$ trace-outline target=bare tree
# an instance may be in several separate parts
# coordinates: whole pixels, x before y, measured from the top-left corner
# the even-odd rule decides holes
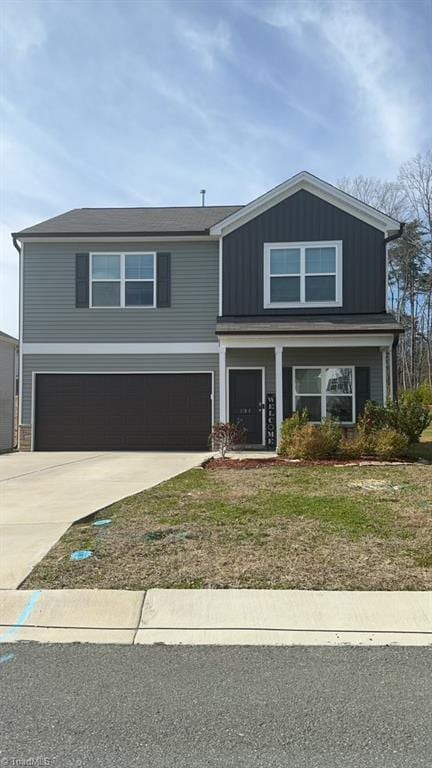
[[[405,235],[401,240],[393,242],[389,248],[389,290],[391,310],[406,329],[400,343],[400,378],[403,387],[414,386],[426,378],[432,385],[432,148],[404,163],[401,167],[396,181],[384,181],[374,177],[357,176],[338,180],[337,185],[347,193],[401,221],[407,221]]]
[[[398,220],[404,220],[407,214],[408,201],[404,187],[399,182],[389,181],[383,181],[374,177],[366,177],[361,174],[353,178],[343,177],[337,181],[337,186],[344,191],[356,198]]]
[[[424,154],[418,154],[413,158],[402,165],[398,177],[398,182],[402,189],[409,204],[411,217],[420,220],[423,230],[423,237],[426,249],[424,269],[421,288],[422,298],[420,302],[419,321],[419,334],[421,338],[421,345],[425,352],[428,381],[432,384],[432,149],[428,149]]]

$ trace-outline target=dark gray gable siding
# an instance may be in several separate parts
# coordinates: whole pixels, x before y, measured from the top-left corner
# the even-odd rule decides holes
[[[304,314],[306,309],[263,309],[263,247],[265,242],[292,242],[334,240],[343,240],[343,307],[327,309],[329,313],[355,314],[360,313],[377,313],[385,311],[385,259],[384,236],[380,231],[302,189],[223,238],[223,314],[228,316],[241,315],[289,315]],[[307,308],[307,314],[323,314],[323,308]]]

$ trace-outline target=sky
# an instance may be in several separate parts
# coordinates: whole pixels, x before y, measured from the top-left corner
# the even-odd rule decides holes
[[[392,180],[403,161],[425,150],[431,139],[432,101],[430,97],[432,0],[337,1],[279,0],[87,0],[0,1],[0,330],[16,335],[18,331],[18,255],[12,245],[10,233],[75,207],[200,204],[200,189],[205,187],[207,204],[243,204],[301,170],[306,169],[332,183],[342,176],[369,175]]]

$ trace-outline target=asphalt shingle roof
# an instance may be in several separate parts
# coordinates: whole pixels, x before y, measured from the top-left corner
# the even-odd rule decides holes
[[[210,227],[239,210],[243,206],[197,206],[195,207],[114,208],[84,208],[72,210],[17,232],[14,236],[95,235],[131,234],[146,235],[174,235],[178,234],[207,235]]]
[[[365,332],[402,331],[402,326],[388,313],[380,314],[332,315],[282,316],[278,315],[270,316],[245,316],[229,317],[225,316],[218,319],[216,327],[216,332],[221,334],[274,333],[280,332],[299,333]]]

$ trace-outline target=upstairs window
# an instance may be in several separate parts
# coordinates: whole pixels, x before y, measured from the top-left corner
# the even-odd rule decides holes
[[[154,307],[156,303],[156,253],[126,253],[110,254],[95,253],[91,254],[90,265],[90,273],[91,295],[90,306],[95,308],[110,307]]]
[[[342,306],[342,242],[338,242],[284,243],[267,243],[264,247],[264,307],[269,308]]]

